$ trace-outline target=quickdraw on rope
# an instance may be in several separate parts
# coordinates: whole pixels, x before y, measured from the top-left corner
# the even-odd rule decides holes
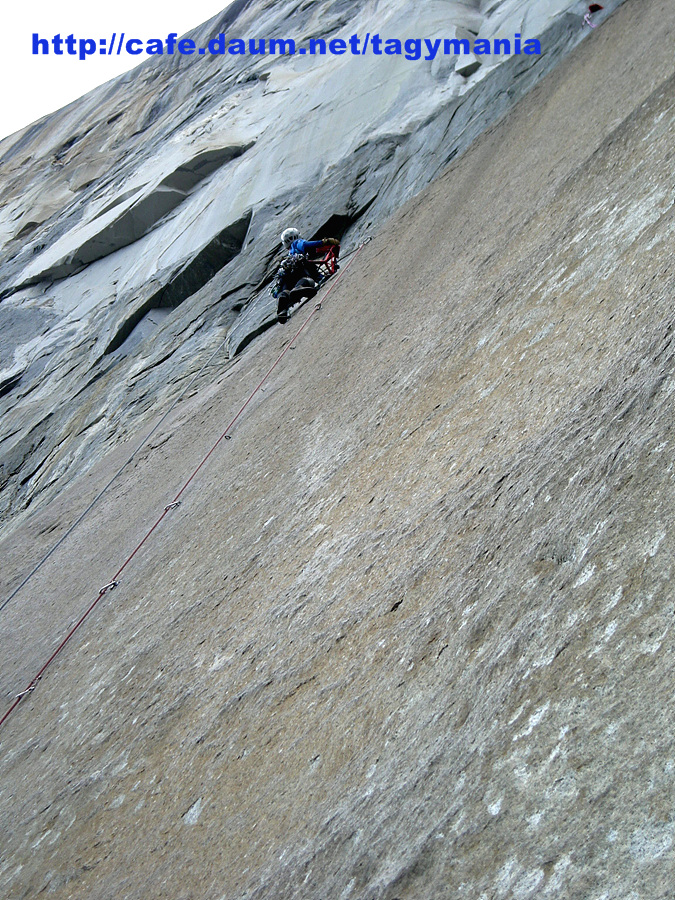
[[[116,572],[110,582],[100,589],[98,595],[79,619],[70,629],[57,647],[25,689],[17,694],[12,704],[0,719],[0,727],[4,723],[27,695],[33,692],[47,669],[90,615],[104,596],[118,586],[120,576],[168,514],[180,505],[180,498],[213,454],[222,441],[231,439],[229,433],[254,398],[272,374],[288,351],[316,314],[322,308],[322,304],[366,244],[372,239],[368,237],[361,245],[349,254],[352,258],[348,264],[341,269],[338,275],[328,288],[322,300],[316,304],[294,336],[286,345],[272,365],[181,488],[172,502],[166,505],[162,513]],[[51,555],[68,535],[126,466],[166,418],[167,413],[144,440],[134,453],[66,534],[60,540],[44,558],[43,562]],[[42,564],[42,561],[4,603],[2,609]],[[215,355],[215,352],[190,383],[194,382]]]

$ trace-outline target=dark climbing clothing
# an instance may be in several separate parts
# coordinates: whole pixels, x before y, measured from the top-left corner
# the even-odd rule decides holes
[[[317,292],[319,288],[319,284],[314,280],[303,276],[295,285],[292,289],[281,291],[277,298],[277,315],[280,321],[284,321],[288,318],[290,308],[296,303],[306,298],[308,299],[314,296]]]
[[[315,263],[303,256],[289,254],[282,262],[275,278],[272,288],[272,295],[277,298],[283,292],[291,291],[301,279],[310,279],[318,284],[322,280],[318,269]]]
[[[271,288],[272,296],[278,300],[277,314],[280,320],[285,322],[290,307],[304,298],[314,297],[322,282],[337,268],[336,262],[339,251],[339,242],[334,239],[325,239],[317,241],[306,241],[302,239],[297,239],[291,243],[288,254],[281,263]],[[323,255],[332,248],[335,266],[326,273],[326,265],[321,271],[317,263],[323,263]]]

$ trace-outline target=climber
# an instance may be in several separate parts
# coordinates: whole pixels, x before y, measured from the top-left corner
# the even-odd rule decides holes
[[[335,259],[339,252],[340,241],[331,237],[316,241],[307,241],[302,239],[299,231],[294,228],[286,228],[281,236],[281,242],[288,255],[283,259],[270,292],[278,301],[277,315],[280,322],[288,321],[290,307],[303,298],[310,298],[314,296],[323,280],[328,276],[322,273],[317,263],[332,248]]]
[[[584,17],[584,23],[593,28],[598,27],[591,20],[591,16],[595,13],[603,10],[603,5],[596,3],[590,4],[587,12]]]

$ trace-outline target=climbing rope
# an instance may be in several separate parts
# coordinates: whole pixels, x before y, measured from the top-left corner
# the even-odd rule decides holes
[[[223,348],[227,341],[227,336],[219,345],[184,389],[176,398],[170,407],[117,471],[99,492],[80,515],[69,527],[61,537],[47,552],[4,601],[0,605],[1,613],[7,606],[81,523],[130,464],[166,420],[193,385],[197,381],[214,358]]]
[[[171,414],[177,405],[184,397],[214,359],[226,345],[228,337],[227,335],[182,391],[177,396],[169,408],[110,479],[77,518],[64,533],[36,564],[0,605],[0,614],[9,604],[37,573],[83,521],[136,457]],[[358,252],[367,241],[350,251],[342,257],[343,261]]]
[[[183,494],[222,442],[231,438],[229,433],[295,342],[321,308],[322,304],[364,247],[372,238],[367,238],[356,250],[349,254],[352,258],[348,264],[342,268],[329,287],[322,301],[317,302],[301,326],[279,355],[204,457],[177,493],[173,501],[165,506],[161,514],[119,568],[111,580],[99,590],[98,595],[76,623],[72,626],[63,639],[24,690],[17,694],[13,702],[0,720],[1,727],[26,696],[34,691],[47,669],[64,648],[93,611],[104,596],[118,586],[120,577],[124,571],[161,523],[168,513],[179,506]],[[130,458],[92,503],[90,507],[95,503],[131,460]],[[168,412],[134,453],[138,452],[169,414]],[[47,559],[67,536],[67,532],[44,559]],[[214,357],[215,352],[191,382],[191,385]],[[71,528],[70,532],[84,517],[89,507]],[[16,594],[33,572],[14,593]],[[10,596],[3,606],[9,602]]]

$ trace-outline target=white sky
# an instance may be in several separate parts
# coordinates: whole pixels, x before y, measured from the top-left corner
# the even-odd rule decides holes
[[[72,33],[77,38],[108,39],[115,32],[147,40],[154,37],[166,40],[166,35],[175,31],[180,36],[230,5],[231,0],[164,0],[103,0],[4,0],[0,37],[0,83],[2,87],[2,102],[0,106],[0,138],[7,136],[86,93],[96,86],[133,67],[146,58],[145,54],[136,58],[125,55],[105,57],[97,53],[80,62],[79,57],[32,55],[32,33],[37,33],[51,42],[52,36],[60,33],[63,38]]]

